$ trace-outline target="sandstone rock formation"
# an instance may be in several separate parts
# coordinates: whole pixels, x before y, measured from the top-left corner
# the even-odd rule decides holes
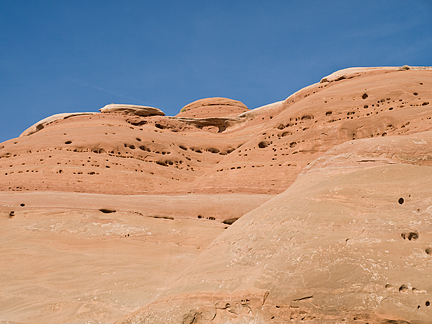
[[[201,99],[193,102],[183,107],[177,117],[205,118],[208,117],[235,117],[244,112],[249,111],[246,105],[239,101],[226,98],[221,98],[217,97],[215,98],[211,98]]]
[[[76,116],[87,115],[92,115],[95,113],[91,112],[84,112],[80,113],[62,113],[53,115],[43,119],[31,126],[23,132],[21,133],[20,137],[23,136],[28,136],[33,134],[43,129],[45,126],[58,120],[65,119]]]
[[[304,171],[289,189],[244,216],[209,245],[200,255],[159,298],[120,323],[283,323],[296,322],[333,323],[429,323],[432,315],[430,307],[432,282],[428,269],[432,266],[431,197],[432,171],[430,167],[430,149],[432,131],[413,135],[360,140],[337,146]],[[406,159],[408,153],[413,159]]]
[[[98,110],[102,113],[118,113],[126,115],[135,115],[144,117],[155,116],[163,116],[165,115],[160,109],[152,107],[144,106],[133,105],[119,104],[109,104]]]
[[[429,323],[432,319],[432,282],[429,272],[432,260],[431,201],[432,165],[432,71],[425,67],[388,67],[384,68],[354,68],[338,71],[288,97],[285,101],[250,110],[235,100],[210,98],[191,103],[177,117],[140,115],[133,110],[107,109],[104,113],[53,119],[37,131],[0,144],[0,225],[3,229],[0,269],[4,284],[0,287],[0,321],[28,323],[74,323],[90,321],[133,323]]]

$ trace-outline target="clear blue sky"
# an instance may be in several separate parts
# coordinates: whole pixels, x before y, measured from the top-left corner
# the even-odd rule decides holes
[[[432,65],[432,0],[348,0],[244,0],[193,0],[189,1],[175,0],[116,0],[0,0],[0,142],[17,136],[30,125],[50,115],[63,112],[96,111],[107,103],[128,103],[154,106],[161,109],[168,115],[175,115],[184,105],[201,98],[219,96],[241,100],[251,109],[283,99],[304,86],[317,82],[324,76],[338,69],[355,66]]]

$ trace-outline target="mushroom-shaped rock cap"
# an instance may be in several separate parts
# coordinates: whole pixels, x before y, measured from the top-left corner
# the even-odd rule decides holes
[[[109,104],[98,110],[102,113],[118,113],[128,115],[136,115],[145,117],[150,116],[163,116],[166,114],[159,109],[152,107],[135,105],[119,104]]]
[[[249,110],[247,106],[241,102],[236,100],[226,98],[217,97],[211,98],[201,99],[193,102],[183,107],[177,117],[207,118],[210,117],[235,117]]]

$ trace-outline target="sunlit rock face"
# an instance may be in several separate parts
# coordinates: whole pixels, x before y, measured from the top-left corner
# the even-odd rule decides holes
[[[1,321],[24,323],[72,323],[91,321],[133,323],[432,323],[432,280],[428,272],[432,265],[432,170],[432,72],[429,68],[387,67],[383,68],[354,68],[338,71],[278,102],[250,110],[239,101],[223,98],[202,99],[188,105],[175,117],[165,116],[158,108],[127,105],[107,105],[97,113],[55,115],[37,123],[19,137],[0,144],[0,224],[4,230],[0,260],[6,284],[0,287]]]
[[[177,116],[178,117],[204,118],[213,117],[235,117],[244,112],[249,111],[248,107],[241,102],[236,100],[225,98],[216,97],[214,98],[207,98],[198,100],[191,103],[182,108]]]

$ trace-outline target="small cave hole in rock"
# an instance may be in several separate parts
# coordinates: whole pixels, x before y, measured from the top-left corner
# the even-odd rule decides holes
[[[399,198],[398,203],[402,205],[404,202],[404,198]]]
[[[425,249],[426,254],[431,255],[432,255],[432,248],[430,247],[429,247]]]
[[[11,218],[15,216],[15,212],[13,211],[12,210],[9,214],[9,218],[10,216]]]
[[[71,141],[66,141],[65,144],[71,144],[73,142]]]
[[[238,220],[238,218],[231,218],[224,220],[223,223],[228,225],[232,225],[234,222]]]
[[[408,288],[405,284],[401,285],[399,288],[399,292],[407,292]]]
[[[20,206],[23,207],[26,205],[23,203],[21,203]]]
[[[425,304],[428,308],[430,306],[430,302],[428,301],[426,301]]]
[[[417,240],[419,238],[419,234],[416,232],[410,232],[408,233],[402,233],[401,236],[403,239],[408,239],[409,241],[413,240]]]
[[[365,92],[362,96],[362,99],[364,99],[368,98],[367,92],[366,94]]]
[[[265,141],[262,141],[258,143],[258,147],[261,148],[267,148],[265,147],[269,146],[269,142]]]
[[[114,213],[117,211],[114,209],[106,208],[102,208],[98,210],[101,211],[103,213]]]

